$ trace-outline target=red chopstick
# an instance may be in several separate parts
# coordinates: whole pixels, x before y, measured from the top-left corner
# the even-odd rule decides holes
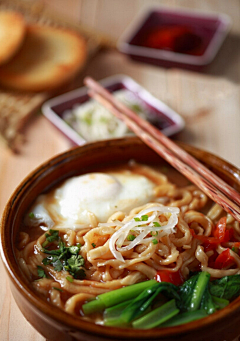
[[[173,142],[148,122],[138,116],[130,109],[120,102],[98,83],[88,76],[84,81],[90,90],[89,94],[106,107],[116,116],[125,122],[125,124],[151,148],[153,149],[163,158],[195,184],[214,201],[218,203],[221,206],[237,220],[240,222],[240,194],[215,174]]]

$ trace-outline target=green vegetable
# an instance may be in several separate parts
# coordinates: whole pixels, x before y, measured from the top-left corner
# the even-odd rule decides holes
[[[141,221],[140,218],[136,217],[133,219],[136,221]]]
[[[144,110],[143,109],[139,104],[135,103],[134,104],[130,104],[128,105],[130,109],[131,108],[134,112],[138,113],[140,113]]]
[[[240,275],[227,276],[221,279],[209,282],[210,274],[206,272],[199,272],[188,279],[183,285],[179,287],[167,282],[161,282],[159,283],[154,280],[139,283],[99,295],[94,300],[87,303],[82,306],[85,316],[95,312],[104,311],[104,325],[111,326],[130,327],[142,329],[146,329],[158,327],[170,327],[190,322],[207,316],[218,310],[223,308],[229,304],[229,300],[240,294]],[[166,298],[170,300],[166,304]]]
[[[154,310],[142,317],[136,320],[132,323],[133,327],[139,329],[147,329],[154,328],[160,325],[179,313],[179,309],[176,306],[175,300],[173,299],[160,307]]]
[[[230,276],[226,276],[220,279],[217,279],[211,282],[210,281],[210,286],[209,288],[211,295],[228,300],[232,300],[238,296],[240,295],[240,275],[234,275]]]
[[[206,288],[209,284],[210,274],[206,272],[199,272],[199,273],[191,277],[181,286],[179,292],[181,300],[177,302],[178,306],[179,307],[181,311],[194,311],[198,309],[201,303],[202,298]]]
[[[125,322],[121,321],[120,316],[122,312],[132,301],[133,300],[128,300],[112,307],[108,308],[104,311],[104,316],[103,314],[104,320],[104,325],[109,325],[114,326],[112,325],[119,326],[123,326]]]
[[[225,299],[216,297],[214,296],[212,296],[213,302],[214,302],[217,309],[221,309],[225,307],[229,304],[229,301]]]
[[[68,276],[65,278],[70,282],[72,283],[74,280],[72,277]]]
[[[142,215],[141,218],[142,221],[148,221],[148,215]]]
[[[211,314],[215,312],[217,309],[217,307],[215,303],[212,298],[211,294],[210,294],[208,286],[207,286],[204,291],[200,305],[200,309],[203,310],[205,310],[207,314]]]
[[[66,247],[64,243],[59,236],[59,230],[49,230],[49,233],[46,233],[46,239],[48,248],[53,242],[58,241],[57,249],[49,249],[45,247],[43,242],[42,247],[44,248],[40,251],[49,255],[49,256],[43,259],[42,262],[45,266],[48,265],[52,265],[55,271],[59,271],[63,270],[67,271],[76,279],[84,279],[86,276],[84,268],[84,264],[85,262],[83,257],[79,254],[81,245],[79,243],[75,246]]]
[[[29,214],[29,218],[33,219],[35,216],[33,212],[30,212]]]
[[[63,270],[63,266],[62,262],[58,259],[57,260],[52,263],[52,264],[54,268],[54,270],[59,272],[59,271]]]
[[[127,240],[129,241],[133,241],[136,237],[134,235],[130,234],[127,236]]]
[[[152,242],[154,245],[158,244],[158,240],[157,239],[153,239]]]
[[[54,289],[58,291],[63,292],[63,290],[59,288],[55,287],[51,287]]]
[[[96,246],[96,244],[94,243],[90,244],[93,246],[94,249]]]
[[[155,280],[151,280],[147,281],[135,284],[115,290],[102,294],[98,295],[95,300],[87,303],[82,306],[83,311],[85,315],[88,315],[94,312],[102,311],[106,308],[111,307],[120,303],[134,298],[140,294],[143,290],[150,287],[154,284],[157,283]]]
[[[86,116],[81,117],[81,120],[89,126],[91,126],[93,122],[93,119],[94,109],[90,109],[92,110],[87,111],[85,115]]]
[[[157,222],[153,222],[153,225],[156,227],[161,227],[161,225]]]
[[[38,277],[39,276],[41,278],[46,278],[47,277],[45,273],[43,268],[41,266],[37,266]]]
[[[170,327],[179,325],[187,323],[203,318],[207,316],[207,313],[203,310],[195,310],[197,311],[181,313],[175,316],[166,322],[161,325],[161,327]]]
[[[120,319],[126,323],[128,323],[132,321],[144,313],[148,309],[159,294],[160,292],[164,292],[168,294],[169,297],[179,299],[179,296],[177,292],[178,288],[174,285],[172,283],[162,282],[160,283],[155,283],[152,287],[148,288],[147,288],[139,295],[133,300],[129,306],[125,308],[121,315]]]
[[[49,231],[50,232],[45,234],[46,238],[45,242],[41,245],[44,247],[46,247],[48,244],[58,240],[59,238],[59,232],[58,230],[54,230],[50,229]]]

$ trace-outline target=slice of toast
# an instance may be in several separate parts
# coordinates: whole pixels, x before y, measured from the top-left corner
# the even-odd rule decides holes
[[[26,28],[24,17],[20,13],[12,11],[0,11],[0,64],[4,64],[15,54],[22,44],[25,36]]]
[[[0,67],[0,84],[8,88],[23,91],[38,92],[51,90],[61,86],[72,78],[84,65],[87,55],[87,51],[85,39],[80,35],[68,29],[58,28],[34,24],[27,26],[26,36],[22,46],[12,59],[6,64]]]

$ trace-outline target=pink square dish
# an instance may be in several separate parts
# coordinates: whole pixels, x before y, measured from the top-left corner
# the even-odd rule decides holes
[[[226,14],[219,14],[203,13],[196,11],[177,9],[162,8],[158,8],[150,9],[139,15],[126,31],[120,38],[117,45],[120,52],[124,53],[134,60],[138,61],[166,67],[180,67],[190,69],[198,70],[204,66],[212,62],[220,48],[230,28],[231,20]],[[193,43],[192,39],[197,38],[202,49],[196,53],[192,53],[171,49],[167,46],[164,48],[148,47],[153,45],[145,44],[147,36],[157,30],[162,30],[161,34],[164,34],[163,30],[167,28],[171,29],[175,26],[184,28],[189,31],[187,35],[185,33],[184,40],[180,42],[185,45]]]
[[[127,91],[136,98],[137,101],[141,102],[148,113],[148,120],[164,133],[165,135],[170,136],[176,134],[184,128],[184,121],[180,115],[152,95],[141,86],[128,76],[122,75],[117,75],[105,79],[99,82],[108,90],[113,93],[123,90]],[[66,113],[82,107],[91,101],[89,96],[88,96],[86,87],[82,87],[49,100],[42,106],[42,111],[45,117],[76,145],[82,145],[87,142],[94,141],[93,139],[89,139],[78,132],[68,123],[64,119]],[[103,137],[103,139],[109,139],[107,138]],[[98,126],[97,129],[101,129]]]

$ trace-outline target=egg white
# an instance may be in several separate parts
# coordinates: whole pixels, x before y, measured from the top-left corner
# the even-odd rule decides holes
[[[155,184],[144,176],[127,171],[122,172],[100,173],[91,173],[70,178],[57,188],[47,194],[40,195],[26,216],[25,223],[28,226],[34,226],[39,225],[45,230],[56,225],[71,228],[91,226],[91,214],[94,214],[99,222],[106,222],[111,215],[118,211],[122,211],[128,214],[131,209],[151,201],[154,196],[154,190]]]

